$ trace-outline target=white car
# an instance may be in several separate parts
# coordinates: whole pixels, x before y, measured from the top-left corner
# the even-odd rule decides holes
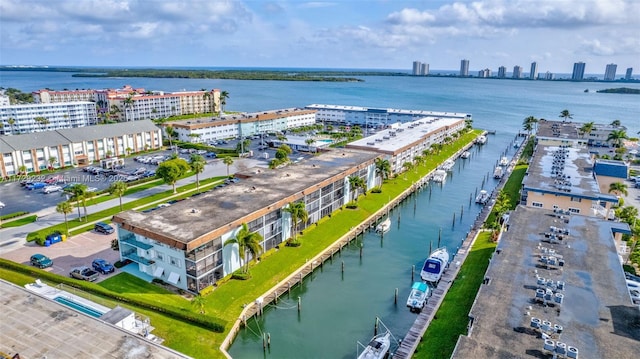
[[[57,192],[62,191],[62,187],[57,185],[51,185],[43,188],[43,193],[47,194]]]
[[[95,187],[88,187],[86,190],[86,192],[96,192],[98,189]]]

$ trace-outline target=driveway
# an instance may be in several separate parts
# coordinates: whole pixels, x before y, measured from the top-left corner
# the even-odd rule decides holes
[[[52,267],[45,269],[45,270],[68,277],[72,268],[80,266],[91,266],[92,259],[101,258],[113,263],[119,260],[119,256],[118,252],[111,249],[111,240],[116,238],[116,234],[105,235],[90,231],[72,237],[63,242],[60,242],[47,247],[40,246],[33,242],[24,243],[20,248],[4,254],[2,257],[12,261],[25,264],[29,264],[30,256],[36,253],[45,255],[52,259],[54,263]],[[117,268],[114,273],[106,275],[100,275],[98,281],[104,280],[112,275],[119,273]]]

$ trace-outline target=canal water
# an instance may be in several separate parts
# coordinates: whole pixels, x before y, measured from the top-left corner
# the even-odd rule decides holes
[[[488,135],[488,142],[483,146],[473,146],[469,159],[459,159],[443,185],[432,183],[409,197],[388,214],[392,220],[392,229],[383,235],[368,231],[345,248],[304,280],[303,285],[296,285],[291,292],[280,297],[277,304],[273,303],[265,307],[264,316],[248,319],[247,328],[241,329],[229,351],[233,358],[356,358],[363,348],[358,342],[366,345],[373,335],[376,318],[381,319],[380,330],[386,326],[395,338],[392,351],[408,331],[416,317],[405,305],[410,291],[412,266],[415,266],[415,280],[419,280],[421,266],[428,255],[430,246],[435,250],[440,235],[441,245],[447,247],[450,253],[455,253],[482,208],[475,203],[475,195],[480,189],[493,190],[498,182],[493,177],[493,170],[503,153],[512,156],[517,150],[511,145],[515,138],[510,134]],[[268,334],[270,345],[263,351],[263,339]],[[396,287],[399,292],[396,305],[394,301]],[[359,246],[361,242],[364,246],[361,259]],[[298,313],[298,297],[300,297],[301,309]],[[397,180],[404,180],[401,174]],[[455,256],[451,265],[455,265]]]

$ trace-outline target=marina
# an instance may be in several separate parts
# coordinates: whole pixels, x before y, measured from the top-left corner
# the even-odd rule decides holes
[[[268,357],[292,357],[296,349],[286,344],[307,333],[317,333],[322,340],[311,340],[300,343],[306,352],[322,352],[325,357],[352,358],[357,355],[353,350],[354,340],[366,341],[370,338],[375,316],[383,319],[394,336],[401,336],[408,332],[416,319],[415,314],[407,310],[398,310],[397,297],[407,298],[429,251],[430,243],[435,245],[442,227],[442,244],[453,255],[452,264],[457,262],[462,239],[475,224],[482,208],[473,206],[470,198],[488,170],[487,165],[499,156],[499,143],[507,144],[512,139],[498,134],[490,146],[472,147],[475,161],[458,163],[449,174],[450,178],[446,186],[420,186],[405,196],[379,212],[378,217],[367,219],[362,227],[355,228],[321,256],[309,259],[307,266],[282,281],[280,286],[264,295],[262,315],[256,316],[258,305],[248,305],[242,319],[247,325],[236,329],[237,336],[229,351],[231,357],[247,358]],[[394,229],[382,238],[372,229],[388,213]],[[263,351],[261,344],[264,333],[270,333],[271,346]],[[443,285],[442,280],[422,312],[429,308]],[[346,338],[328,328],[339,325],[341,332],[353,333]],[[366,301],[368,306],[352,306],[353,301]],[[478,173],[478,177],[462,176],[463,173]],[[322,344],[323,340],[334,343],[330,348]],[[456,211],[458,215],[452,224],[451,217]],[[361,285],[370,282],[373,277],[377,281],[370,285]],[[443,280],[449,277],[449,271],[443,276]],[[330,319],[325,313],[332,313]]]

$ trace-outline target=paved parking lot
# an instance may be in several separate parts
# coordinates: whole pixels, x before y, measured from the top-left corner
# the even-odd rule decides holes
[[[113,264],[120,259],[118,253],[110,248],[111,240],[116,238],[116,234],[105,235],[90,231],[72,237],[63,242],[57,243],[48,247],[40,246],[33,242],[24,243],[20,248],[4,254],[3,258],[16,262],[26,264],[30,264],[29,262],[31,255],[38,253],[45,255],[53,260],[53,266],[45,270],[61,275],[68,276],[72,268],[80,266],[91,266],[92,259],[101,258],[106,260]],[[98,281],[103,280],[120,272],[117,268],[113,274],[104,275],[100,274]]]

